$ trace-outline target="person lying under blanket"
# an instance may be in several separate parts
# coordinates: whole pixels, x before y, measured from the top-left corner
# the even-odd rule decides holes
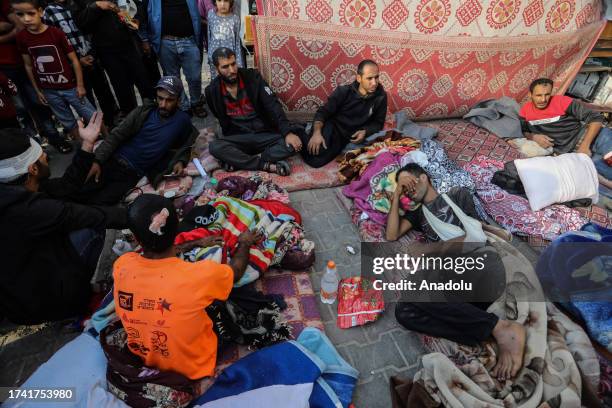
[[[440,196],[432,185],[426,172],[416,163],[410,163],[397,171],[397,187],[393,195],[392,204],[387,223],[386,238],[391,241],[396,240],[413,228],[421,229],[430,241],[471,242],[487,240],[483,230],[488,231],[506,240],[511,240],[511,234],[499,228],[488,225],[478,220],[471,193],[466,188],[456,188]],[[485,311],[489,304],[477,303],[426,303],[398,302],[395,311],[397,321],[408,329],[438,337],[443,337],[461,344],[474,345],[493,337],[500,348],[500,357],[492,374],[501,379],[513,378],[522,366],[526,336],[524,327],[513,321],[499,319],[495,314]],[[412,209],[400,217],[399,206],[401,196],[407,196],[412,202]],[[495,285],[495,277],[491,276],[491,284]],[[487,275],[494,275],[492,271],[487,270]]]
[[[612,151],[612,129],[602,126],[604,119],[600,113],[590,110],[577,100],[563,95],[552,95],[553,89],[553,81],[547,78],[540,78],[533,81],[529,87],[529,101],[520,109],[519,116],[523,133],[526,138],[534,141],[544,148],[552,147],[555,154],[561,154],[571,152],[583,153],[592,157],[598,172],[600,183],[608,188],[612,188],[612,168],[603,160],[604,156]]]
[[[217,348],[217,337],[214,333],[211,320],[205,310],[214,300],[226,300],[233,286],[243,275],[247,267],[250,247],[262,240],[261,234],[246,230],[238,236],[236,250],[229,264],[221,264],[208,260],[193,263],[184,261],[176,257],[177,249],[174,244],[179,222],[177,214],[172,201],[154,194],[144,194],[136,199],[128,208],[128,225],[142,249],[142,254],[134,252],[127,253],[118,258],[113,267],[114,288],[113,293],[115,308],[127,333],[129,350],[142,358],[145,365],[164,371],[173,371],[193,380],[213,375],[216,362]],[[220,245],[221,238],[212,238],[205,245]]]
[[[298,249],[305,253],[311,253],[313,249],[313,244],[303,238],[303,231],[300,225],[296,223],[296,212],[290,208],[286,210],[267,206],[271,203],[260,202],[261,206],[235,198],[222,196],[215,199],[207,205],[194,207],[190,212],[186,214],[179,228],[181,232],[175,240],[175,244],[180,246],[183,258],[194,261],[209,259],[223,262],[234,256],[235,247],[239,234],[243,231],[248,229],[262,231],[263,238],[259,245],[250,248],[249,261],[246,272],[241,280],[237,282],[235,286],[242,286],[255,280],[268,270],[271,265],[279,265],[291,249]],[[199,240],[206,237],[220,237],[224,240],[222,244],[208,249],[198,244]],[[308,265],[302,265],[308,267],[315,260],[311,257]],[[277,207],[282,207],[282,203],[277,203]]]

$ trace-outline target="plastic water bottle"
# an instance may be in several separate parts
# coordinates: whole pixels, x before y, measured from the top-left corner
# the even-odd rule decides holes
[[[216,191],[216,189],[218,182],[214,177],[210,177],[203,167],[199,159],[195,158],[194,157],[193,162],[201,177],[196,177],[193,179],[193,183],[188,195],[195,196],[199,196],[203,191],[212,189]]]
[[[326,271],[321,280],[320,298],[323,303],[329,304],[333,304],[336,300],[338,291],[339,277],[336,267],[335,262],[330,260],[328,261]]]

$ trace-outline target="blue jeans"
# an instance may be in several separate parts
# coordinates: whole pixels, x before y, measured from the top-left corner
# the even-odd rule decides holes
[[[89,228],[73,231],[69,234],[69,238],[72,245],[76,251],[80,259],[89,271],[94,271],[97,265],[97,263],[102,251],[105,239],[105,230],[99,231]]]
[[[612,180],[612,167],[605,163],[602,157],[611,151],[612,151],[612,129],[608,128],[602,128],[595,140],[591,146],[592,155],[592,159],[599,174],[608,180]]]
[[[76,111],[79,117],[84,119],[84,123],[87,123],[95,111],[93,105],[84,97],[80,99],[77,95],[76,87],[71,89],[43,89],[42,91],[58,121],[62,123],[66,132],[69,132],[77,127],[77,123],[72,112],[71,107]]]
[[[201,60],[200,51],[193,36],[188,38],[170,39],[162,38],[159,55],[159,60],[165,76],[170,75],[180,77],[180,70],[182,69],[187,81],[191,106],[197,105],[201,98],[202,89],[201,78]],[[183,110],[188,110],[190,106],[184,92],[181,96],[180,108]]]

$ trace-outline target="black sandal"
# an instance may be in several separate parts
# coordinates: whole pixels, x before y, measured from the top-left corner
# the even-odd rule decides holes
[[[73,151],[73,147],[71,143],[66,140],[62,140],[58,142],[54,142],[50,143],[53,147],[60,152],[60,153],[65,154],[69,153]]]
[[[231,165],[225,162],[220,163],[222,164],[223,169],[227,172],[233,172],[237,170]]]
[[[263,165],[263,170],[267,172],[272,172],[271,167],[273,165],[275,165],[275,173],[280,176],[289,176],[291,172],[291,168],[288,162],[287,162],[283,160],[273,163],[269,162],[265,162]]]

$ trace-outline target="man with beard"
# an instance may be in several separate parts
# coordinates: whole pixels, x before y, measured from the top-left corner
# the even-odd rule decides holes
[[[212,61],[217,70],[218,75],[205,90],[206,98],[212,113],[218,119],[223,137],[212,142],[209,148],[211,154],[223,163],[225,168],[230,171],[240,169],[273,172],[283,176],[289,175],[291,170],[289,164],[284,160],[302,149],[302,142],[296,133],[303,133],[303,128],[290,124],[280,103],[266,82],[256,70],[237,67],[236,56],[233,50],[222,47],[213,52]]]
[[[106,228],[124,229],[127,224],[126,209],[80,205],[65,200],[66,196],[82,187],[93,159],[93,146],[99,134],[102,118],[101,113],[95,113],[86,128],[79,122],[79,135],[82,140],[82,146],[63,176],[51,179],[47,156],[36,142],[28,137],[19,129],[4,129],[0,131],[0,244],[5,254],[0,281],[0,315],[18,324],[34,324],[49,320],[57,320],[77,315],[84,312],[90,299],[91,289],[90,282],[103,246]]]
[[[383,129],[387,108],[387,94],[380,83],[378,65],[373,60],[363,60],[358,65],[355,80],[352,84],[338,86],[329,97],[327,103],[319,108],[314,119],[312,135],[303,142],[308,147],[301,152],[306,163],[311,166],[317,168],[321,167],[333,160],[350,143],[358,144],[364,142],[365,138]]]
[[[88,180],[83,189],[73,199],[82,203],[110,205],[119,202],[136,184],[145,175],[155,187],[165,175],[170,174],[180,177],[190,159],[191,149],[199,133],[193,126],[187,113],[178,109],[180,99],[184,86],[179,78],[171,76],[163,76],[156,86],[157,102],[147,103],[133,110],[109,135],[96,150],[95,159],[88,176]]]

